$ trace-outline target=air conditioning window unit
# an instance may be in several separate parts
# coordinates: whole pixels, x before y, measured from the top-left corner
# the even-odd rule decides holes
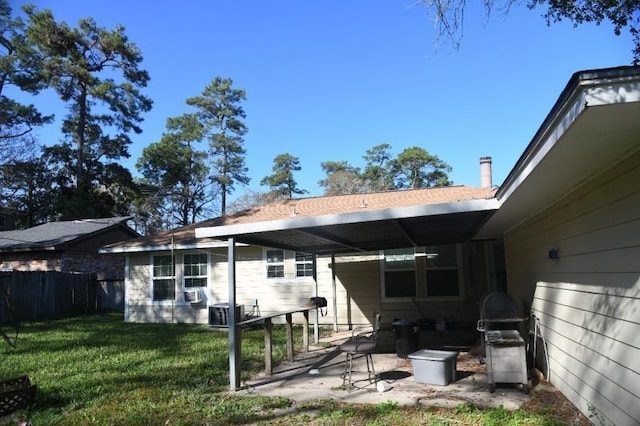
[[[203,300],[202,299],[201,289],[197,288],[193,288],[189,289],[184,290],[184,300],[186,303],[190,303],[194,304],[199,303]]]

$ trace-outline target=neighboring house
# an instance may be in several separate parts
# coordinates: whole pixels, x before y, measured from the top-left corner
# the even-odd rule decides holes
[[[130,217],[116,217],[111,218],[52,222],[26,229],[0,232],[0,268],[5,271],[54,271],[68,273],[88,273],[95,274],[98,280],[122,280],[124,272],[124,256],[107,256],[98,252],[99,248],[104,245],[140,236],[125,223]]]
[[[540,336],[536,361],[550,380],[586,415],[599,424],[636,425],[640,418],[640,183],[640,67],[623,67],[575,73],[507,178],[496,192],[488,188],[447,187],[410,191],[290,200],[208,221],[160,235],[113,245],[103,251],[126,254],[126,319],[132,321],[208,321],[207,307],[230,300],[251,306],[256,301],[264,314],[298,306],[315,293],[328,298],[328,314],[319,320],[336,328],[371,322],[375,311],[382,312],[385,323],[395,318],[472,321],[478,318],[479,300],[491,290],[507,290],[518,302],[524,315],[530,315]],[[184,290],[198,288],[202,297],[200,303],[185,303]],[[235,264],[235,280],[228,272]]]

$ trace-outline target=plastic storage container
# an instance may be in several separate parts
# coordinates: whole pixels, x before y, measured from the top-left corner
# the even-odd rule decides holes
[[[412,362],[412,366],[414,374],[415,381],[419,383],[445,386],[455,381],[457,364],[456,363],[458,352],[435,350],[423,349],[408,355]]]

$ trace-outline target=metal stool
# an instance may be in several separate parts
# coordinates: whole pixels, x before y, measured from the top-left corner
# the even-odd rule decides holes
[[[377,383],[377,376],[373,362],[372,355],[376,350],[377,338],[377,333],[380,326],[381,315],[377,313],[374,316],[374,323],[372,327],[354,329],[350,338],[339,347],[341,351],[346,352],[347,357],[345,363],[344,373],[342,374],[343,382],[343,387],[345,387],[348,380],[349,385],[348,390],[350,392],[355,387],[352,375],[353,371],[353,360],[356,355],[364,355],[367,363],[367,380],[371,383]]]

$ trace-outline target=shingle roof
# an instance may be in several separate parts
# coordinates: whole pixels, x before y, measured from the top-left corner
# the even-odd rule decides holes
[[[348,213],[366,210],[371,211],[434,204],[440,204],[477,199],[488,199],[493,197],[495,190],[491,188],[479,188],[464,186],[448,186],[442,187],[396,191],[307,198],[297,199],[289,199],[226,216],[220,225],[227,225],[285,219],[293,217],[318,216]]]
[[[16,230],[0,232],[0,251],[43,250],[52,250],[73,241],[84,238],[99,231],[123,223],[131,217],[111,217],[113,218],[93,219],[88,219],[68,221],[51,222],[23,230]]]
[[[195,238],[195,228],[256,223],[303,217],[313,217],[416,206],[452,203],[463,201],[488,199],[493,198],[496,189],[461,186],[442,187],[372,193],[290,199],[280,201],[179,228],[174,230],[129,240],[107,246],[107,250],[118,250],[122,248],[141,250],[166,247],[171,244],[172,237],[176,248],[207,244],[214,244],[220,241],[213,238]]]

